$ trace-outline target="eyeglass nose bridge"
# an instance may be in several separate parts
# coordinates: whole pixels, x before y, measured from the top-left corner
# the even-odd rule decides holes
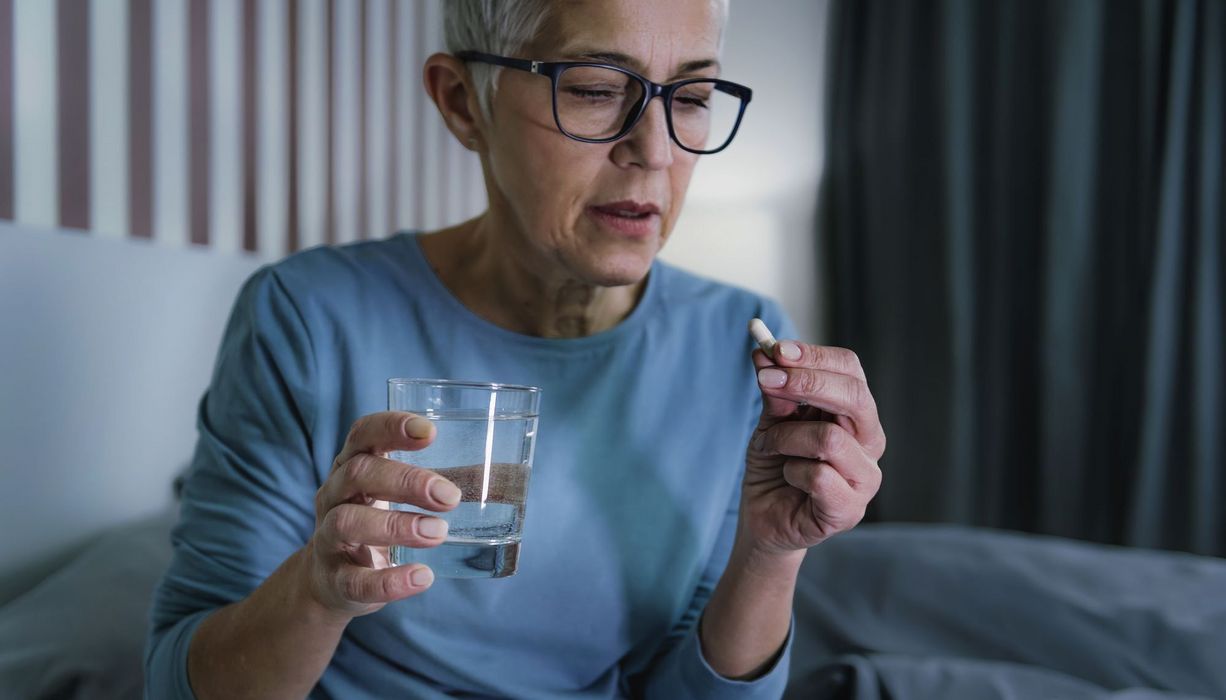
[[[630,112],[619,133],[613,140],[619,140],[627,136],[635,126],[639,123],[646,112],[652,100],[658,97],[662,98],[667,132],[672,141],[680,144],[675,132],[672,120],[671,107],[671,97],[677,85],[662,85],[638,76],[635,76],[643,87],[643,95],[635,109]]]

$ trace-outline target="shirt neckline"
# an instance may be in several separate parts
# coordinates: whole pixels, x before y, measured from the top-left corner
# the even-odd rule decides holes
[[[661,292],[663,267],[658,260],[654,260],[648,273],[644,290],[638,302],[627,317],[613,327],[592,335],[576,338],[546,338],[519,333],[502,327],[478,315],[461,302],[441,280],[422,251],[419,240],[424,234],[419,231],[407,231],[396,234],[393,239],[402,243],[411,266],[415,267],[416,277],[425,281],[432,293],[470,326],[478,331],[502,341],[540,349],[566,352],[599,348],[615,343],[642,327],[658,305]]]

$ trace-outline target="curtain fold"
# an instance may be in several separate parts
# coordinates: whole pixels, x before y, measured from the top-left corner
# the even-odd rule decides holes
[[[894,2],[886,0],[836,0],[832,8],[827,167],[821,195],[832,339],[862,354],[892,444],[882,466],[888,476],[871,516],[886,520],[949,521],[1047,533],[1117,543],[1226,555],[1226,344],[1226,222],[1223,218],[1226,111],[1226,4],[1216,0],[1033,0]]]

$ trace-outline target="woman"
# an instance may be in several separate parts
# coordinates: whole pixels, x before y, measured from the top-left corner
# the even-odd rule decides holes
[[[446,2],[449,54],[435,54],[424,65],[425,85],[452,133],[482,158],[489,211],[449,230],[305,252],[259,271],[240,293],[199,418],[200,438],[175,535],[176,557],[158,590],[147,662],[148,695],[160,698],[327,697],[778,697],[786,680],[792,591],[805,549],[858,522],[879,485],[884,436],[859,362],[847,351],[784,341],[770,357],[751,349],[744,324],[757,315],[788,338],[792,327],[773,302],[675,270],[654,260],[673,227],[699,154],[725,146],[736,126],[713,112],[717,99],[741,114],[749,90],[716,79],[726,6],[710,1]],[[501,581],[434,581],[428,566],[385,567],[387,545],[437,546],[446,535],[441,519],[376,508],[375,499],[413,503],[441,513],[458,502],[456,486],[432,472],[383,458],[388,451],[422,449],[435,437],[429,420],[383,411],[385,381],[391,376],[433,376],[539,385],[544,397],[519,573]]]

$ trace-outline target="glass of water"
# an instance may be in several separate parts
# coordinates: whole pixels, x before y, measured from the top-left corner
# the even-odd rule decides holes
[[[432,379],[392,379],[388,380],[388,410],[407,411],[431,420],[437,429],[435,440],[422,451],[393,451],[389,458],[435,471],[455,483],[462,491],[461,501],[451,512],[434,513],[409,504],[391,503],[392,509],[437,515],[450,524],[445,543],[433,548],[391,547],[392,564],[423,563],[431,567],[437,577],[462,578],[492,578],[510,576],[517,571],[521,535],[538,424],[540,388],[528,386]]]

